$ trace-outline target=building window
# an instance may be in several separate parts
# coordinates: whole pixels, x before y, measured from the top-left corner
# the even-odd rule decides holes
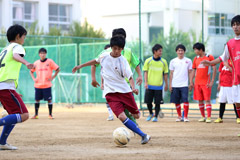
[[[31,26],[31,24],[37,20],[37,3],[29,2],[27,2],[13,1],[13,24],[19,24],[25,26]]]
[[[209,13],[208,16],[208,31],[210,35],[229,35],[233,34],[233,32],[231,26],[231,19],[233,18],[234,14],[215,13]]]
[[[163,33],[163,27],[149,27],[149,42],[152,42],[153,39],[158,37],[158,35]]]
[[[53,27],[57,27],[62,29],[63,30],[69,30],[70,25],[71,21],[71,6],[69,5],[52,4],[51,4],[49,6],[49,28]]]

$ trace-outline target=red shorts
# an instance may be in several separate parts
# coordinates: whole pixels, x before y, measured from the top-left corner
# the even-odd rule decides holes
[[[211,100],[211,88],[208,88],[207,85],[195,85],[194,88],[194,100],[201,100],[199,101],[207,100],[207,101]]]
[[[139,112],[137,105],[134,98],[132,94],[132,92],[128,92],[130,93],[109,93],[105,96],[107,101],[115,115],[118,117],[120,113],[121,114],[126,108],[130,113],[134,114],[138,114]]]
[[[0,90],[0,102],[2,103],[3,107],[8,113],[9,114],[15,114],[20,113],[18,114],[28,113],[28,111],[24,103],[19,95],[15,90],[10,90],[6,89],[4,90]]]

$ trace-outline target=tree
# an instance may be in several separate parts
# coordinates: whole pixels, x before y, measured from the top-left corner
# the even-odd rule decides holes
[[[85,20],[82,25],[78,22],[74,21],[71,26],[70,28],[69,35],[69,36],[86,37],[99,38],[103,38],[105,37],[105,33],[100,29],[99,30],[95,30],[93,26],[91,25]]]
[[[171,27],[168,36],[163,36],[163,33],[157,35],[157,37],[154,37],[153,41],[151,43],[152,46],[157,43],[161,44],[163,47],[163,59],[164,57],[167,61],[169,63],[171,59],[175,58],[176,57],[176,53],[175,49],[178,44],[183,44],[186,48],[186,52],[185,54],[187,58],[193,59],[195,56],[195,54],[192,48],[194,43],[199,42],[201,42],[202,37],[200,33],[199,37],[193,30],[188,31],[190,32],[185,32],[181,31],[177,32],[176,31],[172,25]],[[205,47],[208,40],[208,38],[205,42]],[[151,53],[152,55],[152,52]]]

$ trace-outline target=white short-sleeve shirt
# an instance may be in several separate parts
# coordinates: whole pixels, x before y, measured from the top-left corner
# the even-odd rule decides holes
[[[109,93],[114,93],[118,92],[121,93],[125,93],[132,92],[131,88],[130,87],[126,81],[125,78],[130,79],[132,76],[133,75],[129,65],[126,59],[121,55],[121,56],[116,58],[112,57],[109,53],[102,53],[96,60],[97,62],[101,64],[101,75],[103,78],[104,87],[104,91],[103,92],[104,96]]]
[[[187,87],[188,85],[189,70],[192,70],[192,62],[189,58],[183,57],[185,58],[180,59],[177,57],[170,61],[169,69],[172,71],[173,71],[172,87]]]

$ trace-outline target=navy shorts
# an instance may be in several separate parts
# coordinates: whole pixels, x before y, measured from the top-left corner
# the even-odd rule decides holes
[[[145,92],[144,103],[151,104],[153,101],[154,98],[154,103],[157,104],[161,104],[165,103],[163,101],[162,94],[162,90],[156,90],[146,89]]]
[[[41,89],[39,88],[35,88],[35,100],[38,101],[44,99],[46,101],[52,100],[52,98],[51,87],[49,88],[45,88]]]
[[[186,102],[188,102],[188,96],[189,90],[188,92],[188,87],[181,87],[177,88],[172,88],[171,96],[170,101],[172,103],[178,104]]]

